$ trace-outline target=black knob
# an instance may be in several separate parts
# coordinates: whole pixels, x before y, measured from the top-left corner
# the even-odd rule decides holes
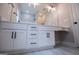
[[[74,24],[77,24],[77,22],[74,22]]]

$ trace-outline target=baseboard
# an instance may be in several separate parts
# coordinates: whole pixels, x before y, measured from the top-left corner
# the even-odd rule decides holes
[[[26,52],[28,52],[26,53],[32,52],[44,50],[53,49],[55,47],[53,46],[45,46],[43,47],[35,48],[29,49],[28,48]]]
[[[11,50],[7,51],[1,51],[1,54],[4,54],[2,53],[12,55],[17,55],[27,53],[38,51],[50,49],[54,48],[54,46],[50,45],[52,46],[45,46],[36,48],[26,49],[17,50],[9,51]]]
[[[60,42],[61,41],[56,41],[56,44],[59,44]]]
[[[56,42],[55,46],[59,46],[63,44],[62,43],[61,41],[56,41]]]
[[[62,44],[66,46],[75,47],[76,47],[74,43],[72,42],[64,42],[63,40]]]

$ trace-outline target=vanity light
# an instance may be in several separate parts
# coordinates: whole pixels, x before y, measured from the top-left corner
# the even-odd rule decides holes
[[[49,6],[47,6],[48,12],[51,10],[51,7]]]
[[[47,6],[48,12],[53,12],[57,9],[55,7]]]
[[[54,7],[50,10],[53,12],[57,9]]]
[[[39,3],[33,3],[34,6],[39,5]]]
[[[34,8],[40,4],[38,3],[29,3],[29,6],[32,5],[34,6]]]

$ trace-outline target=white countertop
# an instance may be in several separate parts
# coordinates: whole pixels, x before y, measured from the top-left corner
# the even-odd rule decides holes
[[[57,31],[69,31],[69,29],[71,28],[67,27],[56,26],[48,25],[43,25],[32,22],[14,22],[4,21],[0,21],[1,22],[6,23],[4,22],[9,23],[15,23],[19,24],[17,23],[22,24],[24,24],[33,25],[31,24],[35,25],[48,27],[55,27],[53,28]]]

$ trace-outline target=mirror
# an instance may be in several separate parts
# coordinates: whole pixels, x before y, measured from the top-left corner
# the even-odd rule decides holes
[[[49,3],[36,3],[38,4],[32,3],[19,3],[18,6],[20,7],[18,7],[20,14],[20,20],[23,22],[37,22],[35,23],[44,25],[45,24],[47,19],[46,18],[48,15],[52,13],[52,8]]]

